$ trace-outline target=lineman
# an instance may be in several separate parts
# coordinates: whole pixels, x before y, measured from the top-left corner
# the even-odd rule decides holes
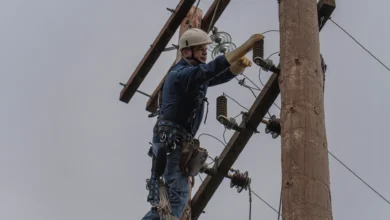
[[[202,29],[193,28],[186,31],[179,40],[179,49],[183,58],[178,63],[171,68],[160,91],[159,108],[157,112],[158,118],[153,130],[153,145],[148,153],[153,159],[151,177],[149,184],[149,190],[148,201],[152,203],[152,208],[143,218],[143,220],[159,220],[162,212],[158,207],[159,199],[158,187],[160,177],[163,176],[168,194],[170,206],[169,220],[179,220],[189,199],[190,184],[188,175],[181,171],[191,169],[187,167],[182,167],[181,158],[182,149],[194,138],[198,130],[204,115],[204,104],[207,100],[206,95],[208,87],[219,85],[228,82],[247,68],[253,64],[245,55],[253,48],[253,44],[265,38],[260,34],[254,34],[243,44],[231,52],[219,56],[207,64],[207,45],[213,42],[211,39]]]

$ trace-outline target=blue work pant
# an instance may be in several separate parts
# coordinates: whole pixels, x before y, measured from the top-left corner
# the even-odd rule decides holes
[[[171,215],[172,215],[179,219],[182,215],[187,204],[189,199],[189,195],[190,187],[189,177],[182,174],[180,170],[179,165],[181,150],[181,146],[178,145],[174,151],[169,155],[167,157],[167,162],[165,171],[163,175],[167,189],[171,210]],[[155,209],[151,209],[141,220],[160,220],[160,216]],[[158,148],[162,145],[153,144],[153,151],[154,155],[157,155]],[[157,143],[160,141],[156,138],[152,142]]]

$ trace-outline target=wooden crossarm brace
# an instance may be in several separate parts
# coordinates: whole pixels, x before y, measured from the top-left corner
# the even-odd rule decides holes
[[[122,90],[120,94],[120,101],[127,103],[129,102],[153,66],[177,30],[182,21],[190,10],[192,6],[196,0],[181,0],[165,25],[162,29],[152,45],[151,46],[140,63],[139,64],[124,88]]]

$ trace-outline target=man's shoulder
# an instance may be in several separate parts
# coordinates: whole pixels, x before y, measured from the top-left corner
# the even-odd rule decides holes
[[[180,62],[172,66],[169,72],[177,72],[181,70],[183,70],[188,69],[192,66],[184,64]]]

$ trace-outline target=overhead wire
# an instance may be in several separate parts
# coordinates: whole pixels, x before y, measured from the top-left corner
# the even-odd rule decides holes
[[[227,130],[226,126],[223,133],[223,138],[226,145],[227,143],[225,136]]]
[[[217,140],[224,146],[226,145],[222,142],[224,141],[222,141],[216,137],[210,134],[206,133],[203,133],[198,136],[198,141],[202,135],[205,135],[213,138]]]
[[[210,25],[209,25],[207,33],[209,33],[213,25],[213,24],[216,14],[217,11],[221,0],[218,0],[217,4],[214,11],[213,16],[211,20]]]
[[[200,179],[203,184],[203,180],[199,172],[198,176]]]
[[[261,91],[261,89],[259,88],[252,87],[247,85],[245,82],[245,78],[238,80],[240,79],[235,78],[238,82],[238,84],[244,87],[259,91]],[[258,87],[257,84],[256,87]]]
[[[249,220],[251,220],[252,210],[252,193],[250,183],[248,186],[249,191],[248,189],[249,193]]]
[[[240,113],[234,117],[235,119],[243,114],[243,112]]]
[[[375,59],[383,66],[389,71],[390,71],[390,68],[387,66],[380,60],[367,49],[358,41],[348,32],[342,27],[331,18],[328,19],[339,28],[353,40],[362,48]]]
[[[243,108],[248,111],[249,111],[249,109],[240,104],[240,103],[231,97],[229,96],[225,93],[222,94],[227,97]]]
[[[268,30],[260,34],[265,34],[271,32],[281,32],[279,30],[275,30],[271,29],[272,30]]]
[[[278,216],[278,220],[279,220],[281,215],[280,216],[281,211],[282,197],[282,188],[281,186],[280,197],[279,203]]]
[[[251,189],[250,189],[252,193],[264,203],[270,208],[276,212],[279,216],[283,216],[277,211],[279,210],[277,210],[272,206],[265,200],[262,198],[255,192]]]
[[[213,138],[218,141],[225,147],[226,145],[223,141],[213,135],[207,133],[203,133],[198,136],[198,140],[200,140],[200,137],[203,135],[205,135]],[[209,158],[213,161],[209,163],[206,165],[208,166],[214,163],[215,161],[215,159],[208,155],[208,159]]]
[[[261,90],[261,88],[259,86],[258,87],[256,83],[253,82],[255,81],[253,81],[248,77],[244,74],[240,74],[243,76],[247,79],[256,87],[257,87],[257,88],[260,92]]]
[[[388,200],[382,195],[378,192],[365,181],[359,176],[351,169],[346,165],[339,159],[333,154],[328,150],[328,153],[342,165],[348,170],[356,177],[368,187],[380,197],[386,202],[389,204],[390,204],[389,200]]]

